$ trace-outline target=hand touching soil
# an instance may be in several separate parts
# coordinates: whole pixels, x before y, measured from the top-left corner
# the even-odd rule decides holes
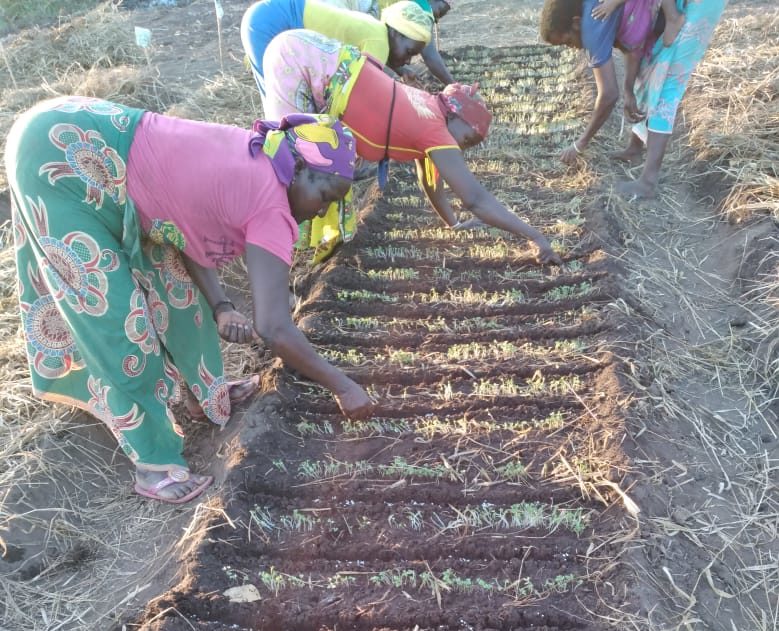
[[[565,164],[569,166],[574,165],[577,161],[580,152],[583,148],[579,150],[571,144],[560,153],[560,160]]]
[[[558,254],[553,250],[551,245],[545,237],[542,237],[535,240],[536,252],[536,261],[540,264],[547,264],[562,265],[562,260]]]
[[[353,381],[349,380],[345,388],[333,393],[337,403],[342,412],[347,418],[354,419],[363,419],[369,417],[373,412],[375,405],[363,388]]]

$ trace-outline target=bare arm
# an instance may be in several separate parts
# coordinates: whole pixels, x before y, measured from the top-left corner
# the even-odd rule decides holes
[[[305,376],[329,389],[334,395],[342,411],[349,417],[361,418],[370,414],[373,406],[365,391],[341,371],[330,364],[318,354],[292,320],[289,308],[289,266],[274,255],[255,245],[246,244],[246,258],[253,299],[255,328],[268,347],[289,366]]]
[[[251,342],[255,337],[251,322],[241,313],[235,309],[224,291],[215,269],[203,267],[192,259],[182,253],[182,258],[185,266],[191,277],[205,297],[217,325],[217,329],[221,337],[227,341],[235,343],[244,344]]]
[[[202,266],[186,255],[182,253],[182,258],[186,268],[193,280],[205,297],[212,310],[219,303],[228,300],[215,269]]]
[[[619,92],[613,58],[601,66],[592,70],[596,82],[597,92],[595,107],[588,124],[581,136],[577,139],[576,144],[579,151],[583,151],[588,144],[609,117],[619,97]],[[575,163],[577,152],[572,145],[561,153],[561,160],[567,164]]]
[[[537,230],[524,222],[506,208],[476,180],[465,162],[461,151],[457,149],[439,149],[431,152],[431,157],[443,179],[461,200],[464,207],[485,223],[507,231],[522,238],[532,240],[538,248],[537,259],[542,263],[554,262],[560,264],[560,258],[553,251],[547,239]]]
[[[440,180],[440,177],[436,187],[434,187],[428,183],[424,169],[424,164],[422,160],[416,160],[417,178],[420,187],[425,193],[429,201],[440,218],[450,227],[455,226],[458,222],[454,211],[446,195],[443,184]]]
[[[455,80],[448,70],[439,52],[436,47],[435,42],[431,41],[422,51],[421,55],[425,64],[431,73],[440,81],[445,85],[452,84]]]

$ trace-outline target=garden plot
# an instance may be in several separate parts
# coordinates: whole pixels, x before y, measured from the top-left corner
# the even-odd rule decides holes
[[[545,161],[568,124],[572,58],[564,51],[532,46],[497,50],[463,49],[454,55],[464,80],[481,76],[482,89],[496,116],[495,134],[473,158],[472,167],[492,191],[552,237],[565,263],[559,268],[536,266],[529,245],[488,228],[453,233],[440,227],[409,175],[398,167],[384,196],[362,211],[359,235],[303,283],[304,300],[296,315],[317,349],[364,384],[379,402],[374,418],[364,421],[344,420],[328,392],[285,372],[278,377],[284,402],[271,429],[244,447],[228,482],[237,491],[200,546],[184,583],[145,612],[157,629],[341,630],[598,629],[611,607],[629,612],[624,582],[615,562],[626,522],[618,490],[627,464],[619,445],[623,435],[623,393],[609,346],[614,328],[604,304],[615,298],[615,283],[602,253],[586,238],[574,193],[544,186]],[[256,588],[259,600],[235,603],[229,589],[246,585]],[[534,161],[532,170],[506,157],[512,153]]]

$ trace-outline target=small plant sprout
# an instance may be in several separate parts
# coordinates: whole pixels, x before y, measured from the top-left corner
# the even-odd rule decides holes
[[[337,290],[336,295],[337,299],[342,302],[373,302],[394,303],[398,301],[398,297],[389,295],[382,292],[375,292],[362,289],[356,290]]]
[[[581,297],[591,293],[593,288],[590,282],[585,281],[576,285],[562,285],[547,291],[544,296],[547,300],[553,301]]]
[[[465,344],[455,344],[449,347],[447,351],[447,358],[451,360],[462,361],[472,360],[499,359],[499,360],[513,358],[518,352],[520,348],[508,341],[496,341],[489,344],[481,344],[473,342]]]
[[[438,248],[426,248],[423,250],[415,246],[401,246],[388,245],[384,246],[379,246],[367,247],[363,251],[368,257],[386,261],[394,262],[396,259],[423,260],[428,260],[437,261],[441,259],[442,255]]]
[[[332,350],[328,350],[322,353],[329,360],[343,364],[354,365],[359,365],[363,364],[368,360],[365,356],[354,348],[350,348],[346,351]]]
[[[274,531],[277,527],[269,511],[265,508],[255,505],[250,511],[250,522],[258,527],[262,531],[267,534],[269,534]]]
[[[387,585],[398,589],[411,588],[416,588],[417,584],[417,574],[415,570],[411,569],[393,569],[389,570],[385,570],[373,575],[369,578],[369,582],[376,585]]]
[[[319,522],[319,520],[296,509],[292,513],[291,515],[284,515],[279,518],[280,527],[285,530],[289,531],[304,532],[310,532]]]
[[[546,580],[544,584],[544,591],[563,592],[567,591],[574,583],[574,587],[577,587],[582,584],[582,580],[572,574],[567,574],[563,575],[558,575],[553,578]]]
[[[287,473],[288,471],[286,465],[283,460],[278,459],[272,460],[272,464],[274,468],[281,472]]]
[[[225,575],[230,582],[238,584],[242,584],[247,582],[249,578],[249,575],[242,571],[234,568],[232,566],[226,565],[222,569]]]
[[[326,587],[329,589],[336,589],[340,587],[348,587],[355,584],[356,580],[356,577],[352,575],[341,573],[339,573],[327,578]]]
[[[430,304],[442,302],[446,302],[456,304],[474,304],[503,305],[518,304],[524,302],[525,298],[523,292],[517,289],[490,292],[476,291],[469,287],[461,290],[448,290],[442,294],[434,289],[426,294],[420,293],[413,293],[410,298],[424,304]]]
[[[586,528],[587,520],[584,510],[580,508],[576,509],[562,510],[557,510],[550,515],[548,520],[550,527],[554,530],[559,527],[570,530],[580,536]]]
[[[577,353],[583,351],[586,347],[583,341],[579,339],[574,339],[570,340],[556,340],[554,346],[554,350],[564,353]]]
[[[344,318],[335,318],[333,322],[338,328],[349,330],[368,331],[378,329],[381,325],[380,319],[373,317],[348,317]]]
[[[550,244],[554,252],[562,256],[566,254],[568,249],[566,245],[562,241],[558,239],[553,239]]]
[[[382,270],[369,270],[367,273],[368,278],[373,280],[390,281],[405,281],[416,280],[419,276],[419,272],[412,268],[389,268]]]
[[[289,587],[301,587],[306,585],[306,581],[299,577],[292,575],[279,572],[272,565],[268,571],[261,571],[258,575],[262,584],[276,596],[283,590]]]
[[[455,393],[453,387],[451,383],[447,381],[443,386],[442,391],[440,396],[446,401],[452,401],[455,397]]]
[[[399,364],[405,366],[412,366],[417,360],[417,355],[414,351],[400,350],[391,350],[388,357],[390,363]]]
[[[317,423],[313,423],[309,421],[303,420],[296,425],[296,429],[300,435],[305,437],[312,436],[319,436],[334,435],[334,430],[332,424],[328,419]]]
[[[402,457],[396,456],[390,465],[380,465],[377,467],[381,474],[386,477],[411,477],[431,479],[449,479],[456,480],[458,476],[457,472],[438,463],[427,465],[418,465],[409,463]]]
[[[532,394],[539,395],[545,393],[563,395],[579,391],[582,386],[580,377],[578,375],[562,376],[548,380],[540,371],[536,371],[531,379],[527,380],[527,389]]]
[[[452,270],[444,267],[438,267],[434,269],[433,275],[435,280],[442,281],[450,281],[452,277]]]
[[[510,481],[519,482],[527,477],[527,471],[525,466],[518,460],[516,461],[512,461],[497,468],[497,471],[502,478]]]
[[[375,435],[394,435],[406,432],[412,431],[413,428],[409,422],[405,420],[389,419],[373,419],[369,421],[352,421],[347,419],[343,421],[342,428],[343,435],[348,436]]]
[[[502,377],[497,381],[492,381],[485,379],[478,381],[473,390],[474,395],[481,397],[514,396],[521,394],[523,387],[515,382],[512,377]]]

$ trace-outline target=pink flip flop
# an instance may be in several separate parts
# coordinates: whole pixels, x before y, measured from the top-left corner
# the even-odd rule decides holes
[[[190,501],[202,494],[212,483],[214,479],[212,476],[207,476],[205,481],[188,494],[179,498],[170,498],[158,495],[160,491],[171,485],[183,482],[189,479],[189,472],[184,470],[175,470],[168,472],[167,476],[148,489],[141,487],[137,482],[134,487],[135,492],[142,496],[167,503],[176,504],[182,504]]]
[[[259,375],[253,375],[245,379],[237,380],[226,383],[230,389],[250,383],[254,386],[239,396],[235,397],[231,396],[230,399],[231,406],[237,405],[245,401],[252,396],[258,391],[260,379]],[[193,395],[189,394],[185,399],[184,405],[191,419],[198,421],[201,420],[206,420],[207,416],[195,399]]]

